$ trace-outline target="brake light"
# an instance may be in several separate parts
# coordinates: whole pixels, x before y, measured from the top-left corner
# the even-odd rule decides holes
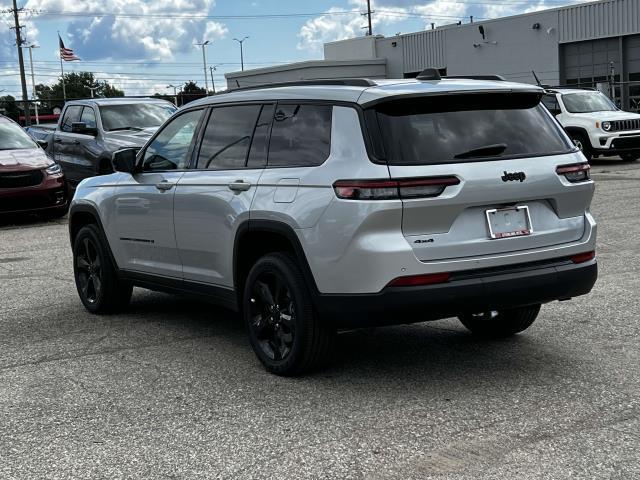
[[[583,263],[591,260],[595,258],[595,251],[590,251],[574,255],[571,257],[571,261],[575,264]]]
[[[443,176],[439,177],[432,177],[405,179],[389,180],[339,180],[334,183],[333,187],[337,197],[342,199],[359,200],[375,200],[404,199],[436,197],[443,193],[447,186],[460,184],[460,180],[454,176]]]
[[[574,183],[586,181],[590,180],[590,165],[587,163],[581,163],[577,164],[558,166],[555,172],[559,175],[563,175],[569,182]]]
[[[449,282],[450,274],[445,272],[445,273],[424,274],[399,277],[393,280],[387,285],[388,287],[411,286],[431,285],[434,284],[444,283]]]

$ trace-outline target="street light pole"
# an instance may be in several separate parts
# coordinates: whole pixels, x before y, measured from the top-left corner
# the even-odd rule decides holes
[[[178,107],[178,103],[177,90],[178,87],[172,84],[171,84],[166,87],[168,88],[173,88],[174,92],[174,103],[176,107]]]
[[[94,91],[99,89],[100,87],[100,85],[96,84],[96,86],[92,87],[88,87],[90,90],[91,94],[91,98],[94,98]]]
[[[205,46],[209,45],[211,42],[207,40],[203,42],[194,44],[197,46],[202,46],[203,63],[205,82],[205,92],[207,96],[209,91],[208,84],[208,72],[207,68],[206,59]]]
[[[39,125],[39,120],[38,105],[36,95],[35,80],[33,60],[32,49],[40,47],[36,45],[32,44],[28,46],[24,46],[21,48],[28,48],[29,50],[30,67],[31,71],[32,87],[32,96],[34,103],[36,124]]]
[[[244,71],[243,49],[243,44],[245,40],[249,38],[249,36],[245,36],[240,40],[236,38],[232,39],[238,42],[240,46],[241,64],[241,70]]]

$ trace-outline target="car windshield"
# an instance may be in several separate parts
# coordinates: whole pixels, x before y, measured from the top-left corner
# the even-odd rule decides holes
[[[605,111],[615,111],[617,108],[614,103],[609,100],[606,96],[599,92],[587,92],[583,93],[574,93],[562,95],[562,100],[567,110],[572,113],[585,113]]]
[[[14,123],[9,121],[0,119],[0,150],[31,149],[37,148],[37,145],[34,141],[21,127]]]
[[[373,129],[379,128],[382,140],[381,148],[388,163],[392,165],[421,165],[450,163],[479,160],[502,160],[506,158],[529,157],[565,153],[574,149],[553,119],[540,103],[540,95],[535,93],[489,93],[481,95],[469,94],[424,97],[388,101],[375,108],[376,114]],[[373,116],[367,115],[368,126]]]
[[[122,130],[138,130],[153,127],[158,127],[164,123],[176,109],[173,105],[155,104],[134,103],[130,104],[122,104],[116,105],[100,106],[100,111],[102,120],[102,124],[105,131]]]

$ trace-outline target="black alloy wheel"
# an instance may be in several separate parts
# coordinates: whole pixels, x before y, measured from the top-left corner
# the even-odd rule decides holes
[[[75,280],[78,293],[83,304],[89,312],[99,314],[119,311],[129,303],[132,292],[132,285],[120,279],[110,255],[107,245],[100,230],[96,225],[92,224],[82,227],[74,239],[73,254],[73,263]]]
[[[244,285],[242,301],[244,319],[250,343],[257,357],[269,372],[279,375],[288,376],[297,375],[315,370],[325,365],[328,360],[336,330],[332,323],[326,319],[320,318],[314,307],[310,290],[295,256],[284,252],[274,252],[266,255],[257,260],[251,269]]]
[[[293,347],[296,331],[296,316],[294,302],[289,289],[284,278],[278,273],[265,273],[259,275],[253,284],[250,301],[250,328],[264,354],[271,360],[280,361],[284,359],[290,354]]]
[[[94,304],[99,300],[103,282],[102,277],[103,273],[101,260],[96,245],[90,237],[86,236],[82,239],[80,251],[76,253],[77,280],[79,288],[84,299],[90,304]]]

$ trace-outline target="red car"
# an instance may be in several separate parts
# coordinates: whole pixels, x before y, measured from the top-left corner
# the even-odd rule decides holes
[[[18,124],[7,118],[0,115],[0,214],[30,212],[38,212],[50,217],[60,217],[67,213],[68,207],[68,199],[64,176],[60,166],[47,157],[44,151]]]

